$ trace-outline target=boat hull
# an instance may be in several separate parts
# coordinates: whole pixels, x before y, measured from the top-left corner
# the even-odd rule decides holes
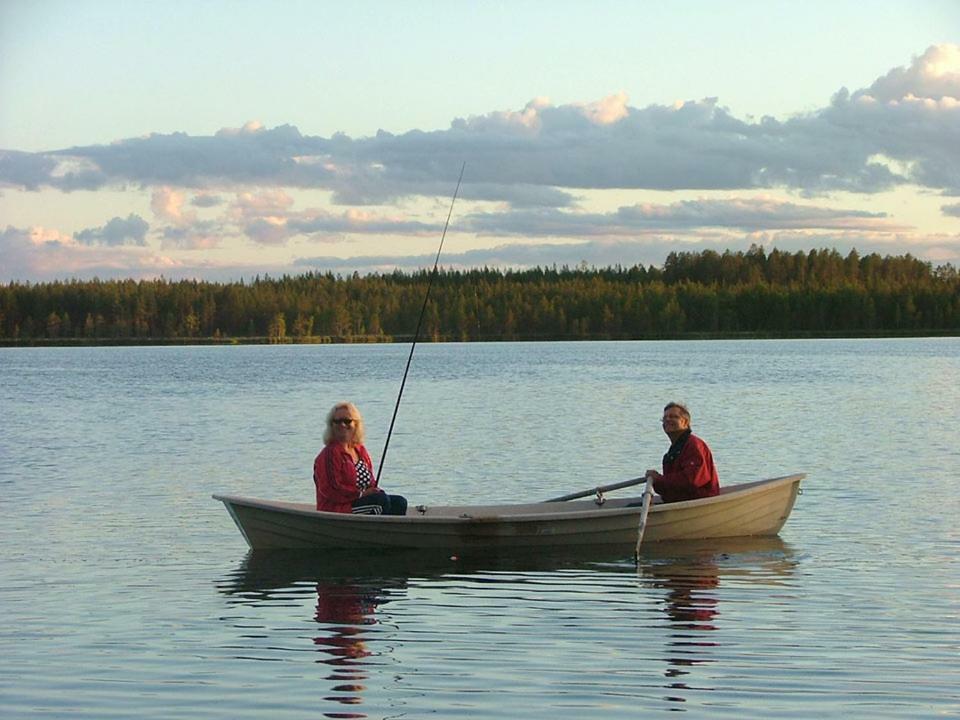
[[[251,549],[428,549],[462,553],[473,549],[514,551],[518,550],[598,546],[634,548],[640,515],[640,497],[609,500],[600,507],[592,500],[561,503],[540,503],[521,505],[411,507],[406,516],[366,516],[315,511],[311,505],[220,495],[213,495],[225,505]],[[800,474],[726,487],[716,497],[651,506],[643,539],[644,544],[678,540],[777,535],[791,513],[804,475]]]

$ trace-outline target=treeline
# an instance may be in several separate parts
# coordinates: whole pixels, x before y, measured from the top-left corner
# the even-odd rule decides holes
[[[686,335],[951,333],[960,330],[960,280],[953,265],[936,267],[910,256],[861,256],[854,250],[844,257],[832,249],[790,253],[753,247],[747,252],[670,253],[662,267],[545,268],[517,271],[487,269],[439,271],[430,293],[420,337],[431,340],[585,339],[667,337]],[[271,342],[388,341],[412,337],[427,290],[430,272],[340,276],[323,272],[231,283],[159,280],[73,281],[0,285],[0,340],[9,345],[39,342],[90,342],[105,343],[231,340]]]

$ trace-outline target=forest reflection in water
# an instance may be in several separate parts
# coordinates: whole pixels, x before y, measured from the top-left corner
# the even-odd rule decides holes
[[[422,691],[451,681],[437,661],[437,643],[446,662],[470,662],[472,679],[455,690],[495,693],[504,660],[497,655],[504,645],[536,657],[542,674],[544,655],[555,663],[556,675],[551,684],[559,697],[610,692],[603,679],[577,672],[577,642],[594,649],[605,646],[625,666],[609,668],[615,674],[627,674],[661,665],[659,700],[670,705],[686,702],[692,693],[713,689],[700,669],[731,657],[723,642],[739,642],[736,632],[717,633],[727,625],[725,601],[735,606],[756,586],[772,594],[788,586],[798,561],[791,547],[777,537],[647,546],[638,565],[631,558],[606,557],[594,551],[560,556],[504,556],[482,559],[439,557],[404,552],[364,556],[353,553],[329,553],[323,556],[294,552],[248,553],[238,568],[218,584],[242,618],[230,617],[242,634],[238,641],[253,643],[243,651],[262,659],[266,647],[276,660],[295,660],[308,643],[322,656],[314,661],[327,669],[317,678],[324,686],[317,696],[340,708],[326,713],[329,717],[368,717],[365,695],[403,692],[405,677]],[[297,647],[270,640],[271,633],[289,632],[291,622],[298,623]],[[491,615],[513,618],[507,631],[491,629]],[[611,630],[604,617],[629,626]],[[457,628],[457,632],[434,631],[433,626]]]

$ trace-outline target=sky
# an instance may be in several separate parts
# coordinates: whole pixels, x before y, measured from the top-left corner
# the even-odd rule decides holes
[[[431,267],[450,212],[441,265],[447,268],[662,264],[669,252],[742,251],[754,245],[791,252],[822,248],[915,257],[960,267],[960,4],[959,0],[655,1],[372,2],[177,0],[0,0],[0,282],[33,282],[75,278],[192,278],[227,281],[267,274],[386,272]],[[451,208],[460,169],[464,179]]]

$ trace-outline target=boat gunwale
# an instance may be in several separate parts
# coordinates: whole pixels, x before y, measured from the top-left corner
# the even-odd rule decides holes
[[[443,508],[463,509],[465,513],[458,515],[431,515],[415,513],[401,516],[356,514],[322,511],[311,508],[309,504],[218,494],[212,494],[213,498],[224,503],[232,512],[231,505],[245,506],[254,509],[312,518],[351,523],[428,524],[558,521],[566,519],[586,519],[636,514],[641,511],[640,505],[623,505],[619,507],[604,508],[566,509],[553,512],[531,512],[512,514],[488,512],[492,509],[551,505],[560,504],[545,502],[466,506],[427,506],[428,511]],[[775,486],[799,483],[807,476],[804,472],[722,487],[719,495],[698,499],[668,503],[658,503],[650,507],[650,513],[659,513],[728,502],[734,497],[742,497],[768,491]],[[619,498],[614,502],[628,502],[632,500],[639,500],[642,496]],[[481,510],[483,514],[469,514],[469,507]]]

